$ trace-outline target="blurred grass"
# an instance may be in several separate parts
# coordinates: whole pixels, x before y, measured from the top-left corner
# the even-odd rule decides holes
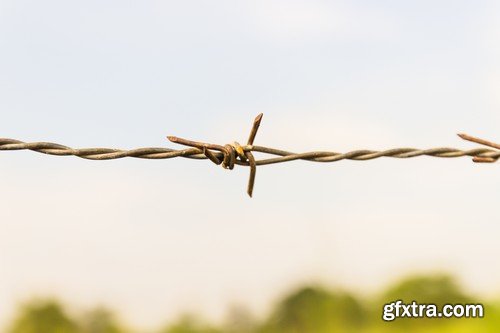
[[[279,300],[267,317],[257,321],[245,308],[233,308],[229,311],[227,321],[218,325],[204,321],[195,315],[185,315],[159,329],[154,333],[311,333],[350,332],[372,333],[393,332],[418,333],[451,332],[455,333],[476,332],[500,332],[500,302],[482,303],[480,299],[467,294],[450,275],[437,274],[428,276],[411,276],[395,284],[378,294],[361,299],[343,290],[334,290],[318,285],[304,286],[289,293]],[[98,308],[81,315],[70,315],[58,301],[49,300],[33,300],[21,306],[16,316],[7,328],[7,333],[123,333],[136,332],[126,328],[125,324],[119,322],[112,312],[102,308]],[[425,319],[401,318],[386,323],[382,319],[383,305],[400,299],[405,303],[410,303],[414,300],[419,303],[434,303],[440,307],[445,304],[483,303],[485,310],[484,318]]]

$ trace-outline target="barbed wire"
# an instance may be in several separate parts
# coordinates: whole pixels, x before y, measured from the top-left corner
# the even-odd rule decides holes
[[[118,159],[127,157],[145,159],[167,159],[179,157],[194,159],[208,159],[218,165],[222,165],[225,169],[233,169],[235,165],[250,166],[250,174],[247,191],[250,197],[252,196],[256,173],[256,167],[266,165],[287,162],[295,160],[303,160],[315,162],[334,162],[342,160],[349,160],[364,161],[382,157],[401,158],[411,158],[421,156],[426,156],[444,158],[452,158],[468,156],[473,158],[473,162],[484,163],[494,163],[500,158],[500,144],[495,143],[464,134],[458,134],[462,139],[493,148],[477,148],[466,150],[444,147],[427,149],[405,148],[395,148],[382,151],[368,150],[358,150],[342,153],[327,151],[317,151],[302,153],[297,153],[261,146],[253,145],[263,114],[259,114],[255,119],[246,145],[241,145],[236,142],[224,145],[220,145],[189,140],[172,136],[167,137],[171,142],[190,147],[179,150],[161,147],[154,147],[126,150],[107,148],[90,148],[76,149],[55,143],[47,142],[33,142],[29,143],[7,138],[0,138],[0,150],[8,151],[19,150],[29,150],[45,154],[59,156],[74,156],[90,160],[107,160]],[[254,152],[274,155],[274,157],[256,160],[253,154]]]

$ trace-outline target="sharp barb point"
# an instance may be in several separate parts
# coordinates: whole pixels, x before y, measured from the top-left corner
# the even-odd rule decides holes
[[[459,137],[465,140],[483,145],[497,149],[500,149],[500,144],[499,144],[489,141],[480,138],[474,137],[466,134],[460,133],[462,134],[458,134]]]
[[[263,115],[263,113],[260,113],[255,119],[253,123],[253,124],[249,137],[247,141],[247,145],[253,145],[253,144],[259,128]]]
[[[496,159],[488,157],[474,157],[473,160],[474,162],[479,163],[492,163],[496,162]]]

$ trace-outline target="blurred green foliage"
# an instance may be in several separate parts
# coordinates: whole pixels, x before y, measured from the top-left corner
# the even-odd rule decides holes
[[[379,309],[377,314],[379,317],[384,305],[384,304],[399,300],[408,305],[414,301],[423,304],[435,304],[440,308],[446,304],[457,304],[474,303],[473,299],[465,294],[451,276],[443,274],[439,274],[432,276],[412,276],[389,288],[378,301],[378,303],[373,309]],[[406,330],[414,330],[423,331],[438,328],[445,329],[441,326],[450,326],[450,322],[454,321],[463,322],[465,319],[457,318],[452,318],[439,320],[435,318],[399,318],[393,322],[385,324],[386,326],[397,327],[399,331]]]
[[[447,275],[411,276],[392,286],[377,296],[362,299],[343,291],[330,289],[320,286],[308,286],[296,289],[278,301],[269,315],[261,320],[257,320],[244,307],[232,307],[229,312],[227,321],[219,326],[211,324],[194,315],[185,315],[154,333],[321,333],[350,332],[380,333],[384,332],[429,333],[439,332],[450,333],[481,332],[500,332],[500,302],[485,304],[485,318],[433,319],[398,318],[390,323],[382,320],[383,305],[399,300],[408,304],[414,301],[421,303],[434,303],[440,307],[446,303],[482,303],[478,299],[466,294],[453,278]],[[81,316],[70,316],[58,302],[51,300],[35,300],[20,307],[17,316],[9,326],[7,333],[127,333],[132,331],[125,329],[108,310],[101,308],[95,309]]]
[[[123,333],[126,331],[121,326],[115,319],[111,312],[104,308],[97,308],[87,313],[81,320],[80,327],[80,333]]]
[[[220,330],[212,327],[205,323],[200,319],[195,316],[188,315],[184,315],[175,323],[162,330],[161,333],[217,333],[221,332]]]
[[[335,293],[327,290],[321,287],[305,287],[293,293],[278,304],[277,308],[261,329],[262,332],[277,333],[308,332],[325,333],[338,331],[347,332],[357,332],[366,321],[365,312],[360,303],[352,296],[346,293],[340,292]]]
[[[71,319],[67,315],[59,304],[51,300],[43,301],[37,300],[22,307],[20,315],[14,322],[10,330],[10,333],[42,333],[46,332],[61,333],[73,333],[78,332],[77,324]]]
[[[461,303],[472,302],[472,299],[464,293],[452,277],[444,274],[439,274],[434,276],[416,276],[410,277],[391,287],[387,290],[382,298],[382,302],[385,303],[390,300],[397,300],[399,299],[406,303],[409,303],[417,299],[419,303],[434,303],[441,307],[446,303]]]

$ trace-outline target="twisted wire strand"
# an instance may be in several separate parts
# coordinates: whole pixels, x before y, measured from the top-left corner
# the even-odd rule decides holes
[[[368,150],[358,150],[342,153],[327,151],[317,151],[301,153],[297,153],[261,146],[252,145],[261,122],[263,114],[259,114],[255,119],[246,145],[241,145],[236,142],[232,144],[220,145],[194,141],[171,136],[167,137],[171,142],[191,147],[179,150],[168,148],[153,147],[128,150],[105,148],[90,148],[76,149],[55,143],[45,142],[34,142],[28,143],[17,140],[5,138],[0,138],[0,151],[29,150],[45,154],[59,156],[73,156],[90,160],[106,160],[119,159],[127,157],[143,159],[167,159],[179,157],[194,159],[209,159],[214,163],[228,169],[233,169],[234,165],[249,166],[250,172],[247,191],[250,197],[252,196],[257,166],[274,164],[298,160],[303,160],[315,162],[333,162],[344,160],[364,161],[383,157],[398,158],[411,158],[421,156],[426,156],[442,158],[454,158],[466,156],[473,157],[473,162],[488,163],[496,162],[500,157],[500,145],[489,141],[463,134],[458,135],[463,139],[493,148],[478,148],[467,150],[463,150],[452,148],[433,148],[429,149],[397,148],[382,151]],[[255,159],[253,152],[261,153],[274,156],[269,158]]]
[[[193,148],[180,150],[176,150],[168,148],[151,147],[147,148],[139,148],[130,150],[126,150],[107,148],[88,148],[76,149],[55,143],[45,142],[36,142],[28,143],[12,139],[0,138],[0,150],[29,150],[45,154],[59,156],[74,156],[91,160],[107,160],[118,159],[128,157],[144,159],[166,159],[178,157],[183,157],[195,159],[207,159],[199,149]]]
[[[500,159],[500,151],[486,148],[479,148],[464,150],[447,147],[426,149],[404,148],[395,148],[382,151],[368,150],[358,150],[342,153],[327,151],[316,151],[301,153],[297,153],[256,145],[246,145],[242,147],[245,152],[256,152],[277,156],[272,158],[256,160],[258,166],[301,160],[316,162],[334,162],[344,160],[364,161],[383,157],[400,158],[411,158],[421,156],[426,156],[443,158],[470,157],[482,157]],[[55,143],[45,142],[33,142],[29,143],[7,138],[0,138],[0,151],[29,150],[45,154],[59,156],[73,156],[90,160],[109,160],[129,157],[143,159],[167,159],[180,157],[203,160],[207,158],[202,149],[192,148],[177,150],[169,148],[151,147],[126,150],[107,148],[86,148],[76,149]],[[235,160],[236,165],[249,166],[247,161]],[[211,151],[216,157],[223,158],[223,153],[216,151]]]
[[[440,148],[423,149],[407,148],[395,148],[382,151],[366,150],[357,150],[344,153],[340,153],[325,151],[321,151],[301,153],[296,153],[259,146],[253,146],[253,151],[280,156],[273,158],[265,159],[257,161],[257,165],[265,165],[279,163],[296,160],[304,160],[318,162],[334,162],[342,160],[349,160],[364,161],[382,157],[403,158],[411,158],[421,156],[425,156],[445,158],[453,158],[466,156],[475,157],[483,157],[497,159],[500,157],[500,151],[484,148],[480,148],[465,150],[444,147]]]

